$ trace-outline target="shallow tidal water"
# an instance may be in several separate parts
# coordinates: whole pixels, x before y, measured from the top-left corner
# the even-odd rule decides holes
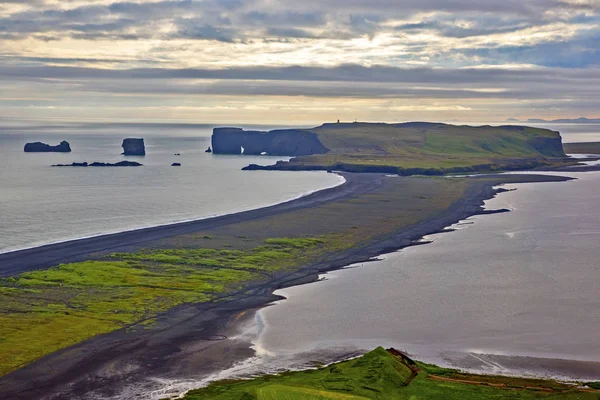
[[[264,363],[285,368],[285,360],[314,359],[329,352],[347,353],[357,349],[368,350],[380,345],[401,349],[419,359],[444,365],[496,373],[522,373],[534,375],[600,379],[600,364],[586,363],[574,367],[563,362],[541,363],[524,357],[600,362],[600,211],[600,173],[574,173],[578,180],[567,182],[506,185],[516,191],[501,194],[485,204],[490,209],[509,208],[513,212],[472,217],[454,226],[456,231],[426,237],[433,243],[409,248],[382,257],[380,261],[356,265],[323,275],[322,281],[276,291],[287,299],[260,310],[247,331]]]

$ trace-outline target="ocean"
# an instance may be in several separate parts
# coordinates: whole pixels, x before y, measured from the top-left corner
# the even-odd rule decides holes
[[[42,121],[33,122],[11,121],[0,121],[0,253],[73,239],[219,215],[271,205],[295,198],[314,191],[343,183],[342,177],[321,172],[240,171],[249,163],[270,164],[286,158],[259,156],[227,156],[204,153],[209,145],[213,125],[81,123]],[[72,153],[24,153],[23,148],[26,142],[40,141],[51,144],[56,144],[66,139],[72,147]],[[128,159],[142,163],[143,167],[77,168],[73,167],[57,168],[50,165],[88,161],[115,162]],[[122,157],[121,141],[128,137],[141,137],[145,139],[146,157]],[[173,162],[180,162],[182,167],[170,167]],[[251,127],[270,130],[275,127]]]
[[[492,373],[513,373],[572,378],[600,379],[600,365],[568,368],[561,362],[529,362],[523,357],[600,362],[598,335],[600,331],[600,247],[600,214],[597,207],[600,202],[600,172],[570,174],[578,180],[566,182],[506,185],[506,189],[515,189],[486,202],[487,209],[511,209],[509,213],[474,216],[452,227],[455,231],[426,237],[433,243],[409,248],[381,257],[380,261],[355,265],[323,275],[320,282],[279,290],[275,293],[287,298],[257,312],[256,321],[246,329],[259,354],[267,360],[276,360],[279,368],[286,368],[303,359],[318,360],[319,354],[335,351],[342,354],[358,349],[368,350],[378,346],[391,346],[409,353],[418,359],[442,365]],[[273,362],[260,361],[260,355],[257,364],[274,366]]]

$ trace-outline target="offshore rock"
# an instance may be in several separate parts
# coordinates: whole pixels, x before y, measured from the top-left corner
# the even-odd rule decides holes
[[[24,148],[24,152],[71,152],[70,144],[66,141],[62,141],[61,143],[55,146],[52,146],[41,142],[27,143]]]
[[[96,162],[90,163],[85,162],[79,163],[75,162],[71,164],[57,164],[51,166],[55,167],[111,167],[115,167],[142,166],[143,164],[137,162],[129,161],[119,161],[121,162],[113,163]]]
[[[122,154],[132,156],[143,156],[146,154],[145,151],[144,138],[127,138],[123,140],[122,146],[124,151]]]

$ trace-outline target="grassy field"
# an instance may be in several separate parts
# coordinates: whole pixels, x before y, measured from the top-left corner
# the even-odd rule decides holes
[[[489,126],[477,127],[429,123],[396,124],[344,123],[340,124],[326,124],[311,130],[317,134],[320,141],[331,151],[326,154],[297,157],[292,164],[298,166],[320,166],[355,171],[368,170],[367,167],[394,167],[401,170],[422,169],[421,173],[454,172],[458,169],[502,170],[527,166],[543,165],[557,161],[552,158],[565,156],[561,146],[559,133],[551,130],[527,127],[493,127]]]
[[[595,391],[591,388],[586,391],[577,389],[572,386],[553,381],[466,374],[456,371],[420,363],[416,363],[396,352],[390,353],[381,347],[359,358],[331,365],[322,369],[283,373],[279,375],[264,376],[249,380],[233,380],[216,382],[205,388],[189,392],[184,400],[301,400],[367,399],[428,400],[439,400],[519,399],[594,400],[600,399],[600,391]]]
[[[267,282],[279,273],[293,270],[333,257],[341,251],[362,246],[421,220],[435,215],[461,197],[468,185],[461,180],[404,178],[390,178],[380,189],[360,196],[315,207],[275,215],[257,220],[228,225],[208,231],[179,236],[149,244],[146,250],[133,253],[120,253],[83,262],[60,265],[47,270],[36,271],[0,280],[0,377],[41,357],[94,336],[123,328],[151,327],[155,316],[179,304],[210,301],[237,291],[251,283]]]
[[[135,253],[116,253],[105,259],[60,265],[51,269],[26,273],[17,277],[0,280],[0,375],[4,375],[44,355],[97,335],[135,324],[152,324],[154,316],[179,304],[205,302],[224,294],[241,289],[245,283],[269,280],[274,272],[295,266],[305,254],[318,253],[323,240],[303,238],[294,239],[282,238],[265,240],[263,245],[242,251],[238,250],[205,248],[191,249],[151,250]]]

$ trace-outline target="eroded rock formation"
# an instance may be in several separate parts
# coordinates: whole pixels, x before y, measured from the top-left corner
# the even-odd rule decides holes
[[[129,161],[119,161],[121,162],[113,163],[96,162],[90,163],[85,162],[79,163],[75,162],[71,164],[61,164],[51,165],[54,167],[111,167],[115,167],[142,166],[143,164],[137,162]]]
[[[144,138],[127,138],[123,140],[122,146],[124,151],[122,155],[138,156],[142,156],[146,154],[145,151]]]
[[[59,145],[53,146],[40,142],[27,143],[24,148],[24,152],[71,152],[70,144],[66,141],[62,141]]]
[[[264,154],[276,156],[297,156],[319,154],[323,154],[329,151],[319,140],[316,134],[308,131],[294,129],[284,130],[274,130],[269,132],[255,131],[247,131],[237,128],[214,128],[212,138],[212,150],[214,154],[235,154],[258,155]]]

